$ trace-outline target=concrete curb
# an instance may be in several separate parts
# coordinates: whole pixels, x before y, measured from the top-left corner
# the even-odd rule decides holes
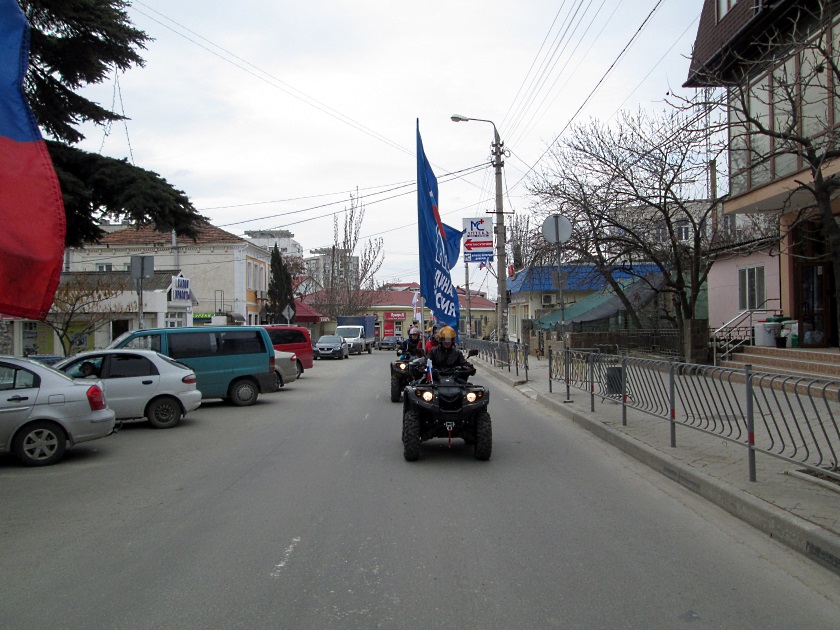
[[[667,454],[586,415],[545,394],[537,392],[536,397],[520,392],[546,407],[561,414],[597,437],[669,478],[771,537],[835,573],[840,575],[840,537],[802,518],[790,513],[746,492],[703,473],[672,457]],[[477,364],[487,375],[519,391],[515,384],[521,381],[518,376],[495,372],[491,367]]]

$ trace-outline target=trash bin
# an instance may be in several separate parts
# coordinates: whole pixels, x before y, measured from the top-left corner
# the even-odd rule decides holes
[[[608,367],[605,369],[606,391],[606,395],[621,395],[622,391],[622,369],[621,365],[616,367]]]
[[[776,344],[775,339],[781,325],[777,323],[770,323],[768,329],[768,322],[764,321],[759,321],[754,326],[754,345],[761,347],[775,347]]]

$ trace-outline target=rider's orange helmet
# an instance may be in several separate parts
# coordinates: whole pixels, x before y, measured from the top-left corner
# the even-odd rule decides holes
[[[448,339],[454,343],[456,338],[456,334],[453,328],[445,326],[440,330],[439,334],[441,342]]]

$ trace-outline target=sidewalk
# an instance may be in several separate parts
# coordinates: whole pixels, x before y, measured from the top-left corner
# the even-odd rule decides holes
[[[563,382],[553,380],[550,393],[547,360],[531,360],[527,383],[523,367],[517,377],[515,369],[502,368],[475,357],[471,360],[481,375],[489,375],[574,422],[610,444],[672,479],[775,539],[840,574],[840,485],[820,481],[797,471],[797,465],[760,453],[756,455],[757,482],[749,482],[747,449],[693,429],[677,426],[676,447],[670,447],[670,424],[666,420],[628,409],[627,426],[621,425],[621,404],[603,403],[600,397],[596,397],[595,414],[590,411],[589,392],[572,388],[570,394],[571,402],[565,402],[566,388]]]

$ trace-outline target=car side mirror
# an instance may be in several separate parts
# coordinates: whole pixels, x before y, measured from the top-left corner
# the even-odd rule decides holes
[[[478,350],[476,349],[470,349],[468,352],[467,358],[469,358],[478,355]]]

